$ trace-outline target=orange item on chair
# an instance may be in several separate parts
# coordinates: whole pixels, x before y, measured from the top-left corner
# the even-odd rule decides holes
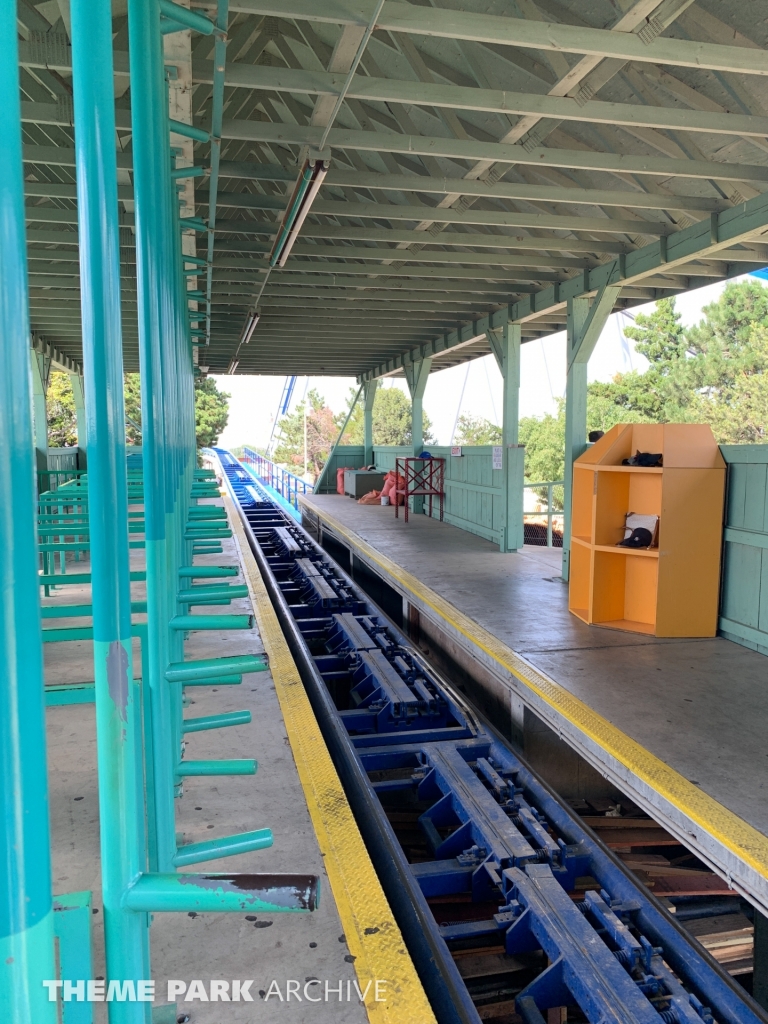
[[[337,469],[336,478],[336,490],[337,494],[344,495],[344,473],[348,467],[342,467]]]

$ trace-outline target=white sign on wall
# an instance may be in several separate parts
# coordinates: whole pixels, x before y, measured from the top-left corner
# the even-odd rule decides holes
[[[492,453],[492,470],[501,470],[503,467],[503,446],[493,446]]]
[[[462,446],[452,446],[451,449],[451,457],[462,457]]]

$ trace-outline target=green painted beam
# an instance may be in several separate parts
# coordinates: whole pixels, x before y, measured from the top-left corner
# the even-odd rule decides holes
[[[762,194],[741,205],[711,216],[707,221],[698,223],[618,259],[526,297],[490,315],[434,340],[426,353],[423,346],[413,350],[409,358],[417,358],[425,354],[436,354],[485,333],[489,329],[498,329],[508,322],[521,322],[543,312],[562,307],[570,299],[590,294],[619,281],[625,287],[634,283],[641,284],[661,272],[671,271],[695,259],[718,254],[722,250],[756,236],[768,236],[768,194]],[[389,360],[361,375],[363,380],[385,375],[402,366],[402,361]],[[738,263],[733,269],[734,274],[744,272]]]
[[[305,239],[344,239],[352,241],[373,241],[393,244],[398,243],[483,248],[487,247],[516,250],[567,252],[585,252],[599,254],[617,254],[627,251],[628,246],[616,239],[602,240],[536,236],[491,232],[485,233],[456,230],[442,230],[425,237],[425,232],[402,228],[361,227],[354,225],[318,225],[305,223],[300,236]],[[247,253],[268,251],[265,243],[233,239],[217,241],[216,253],[233,252]],[[263,233],[268,234],[271,230],[268,225],[263,225]],[[215,266],[222,266],[221,261],[217,258]]]
[[[376,30],[438,38],[470,40],[520,48],[617,58],[626,61],[763,75],[768,75],[768,62],[763,51],[718,44],[700,43],[682,39],[658,38],[648,43],[633,33],[617,32],[574,25],[550,23],[463,11],[441,9],[437,18],[434,10],[388,0],[377,19]],[[320,6],[312,0],[232,0],[229,11],[335,24],[367,25],[375,9],[375,0],[325,0]]]
[[[466,252],[449,252],[423,249],[417,252],[374,246],[367,247],[335,246],[296,243],[292,249],[292,255],[324,259],[362,260],[377,261],[392,260],[410,263],[433,263],[546,268],[582,268],[589,264],[585,258],[543,256],[539,255],[481,254]],[[246,270],[247,262],[242,261],[241,267]],[[250,261],[251,267],[258,261]],[[221,267],[221,262],[217,262],[217,267]]]
[[[768,167],[640,155],[600,153],[589,150],[574,150],[536,147],[529,150],[519,145],[441,137],[352,130],[337,128],[330,131],[327,144],[333,149],[350,149],[365,152],[394,153],[521,165],[645,175],[681,176],[695,178],[763,182],[768,181]],[[229,120],[223,123],[222,138],[261,143],[317,146],[324,132],[322,128],[259,121]]]
[[[665,235],[675,228],[669,222],[628,219],[553,214],[548,212],[526,213],[520,211],[437,208],[432,206],[388,203],[373,203],[327,200],[316,200],[312,207],[313,215],[399,221],[432,221],[440,223],[497,227],[528,228],[539,230],[585,231],[618,234],[632,234]],[[252,221],[224,221],[221,230],[248,234],[255,230]],[[761,180],[768,180],[768,167],[757,168]],[[736,178],[738,168],[728,166],[729,178]],[[40,213],[43,208],[37,207],[30,216],[45,219]],[[706,177],[723,177],[723,164],[715,175],[709,173]],[[242,205],[238,196],[230,200],[232,206]],[[58,214],[70,215],[68,211],[49,211]],[[651,173],[666,173],[659,170]]]
[[[431,37],[466,40],[531,49],[616,58],[626,61],[768,76],[768,64],[761,50],[675,38],[659,37],[646,44],[637,34],[586,27],[443,9],[438,19],[431,11],[414,9],[412,5],[389,0],[377,20],[377,30]],[[375,0],[325,0],[320,7],[312,0],[235,0],[229,7],[231,13],[261,14],[284,19],[293,18],[334,24],[366,26],[375,9]],[[59,33],[50,33],[50,40],[18,43],[21,66],[61,71],[71,70],[71,50],[66,37]],[[126,76],[130,72],[127,51],[113,51],[115,76]]]
[[[761,137],[768,137],[768,117],[612,102],[590,100],[580,105],[574,98],[459,86],[435,82],[406,81],[357,75],[347,91],[346,98],[371,102],[421,105],[470,111],[552,118],[559,120],[615,125],[640,126],[659,129]],[[286,92],[302,95],[338,97],[347,76],[320,71],[235,63],[227,68],[225,80],[227,86],[269,92]],[[209,84],[212,80],[211,62],[196,60],[193,64],[193,80]]]
[[[434,177],[427,174],[403,174],[351,171],[331,167],[322,187],[335,186],[359,190],[364,189],[425,192],[442,195],[452,194],[517,200],[553,202],[649,209],[712,212],[724,208],[723,200],[696,196],[680,196],[671,194],[555,186],[461,178]],[[287,171],[279,165],[267,165],[244,162],[223,162],[221,166],[229,171],[229,176],[247,180],[284,181]],[[310,225],[306,225],[301,232],[303,237],[308,237]]]

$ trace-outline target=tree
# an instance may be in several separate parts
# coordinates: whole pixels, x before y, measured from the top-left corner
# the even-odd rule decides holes
[[[469,414],[461,414],[458,419],[457,427],[454,437],[455,445],[466,446],[500,445],[502,441],[502,428],[486,418]]]
[[[141,424],[142,422],[140,382],[140,375],[136,373],[126,373],[124,380],[124,392],[126,427],[126,444],[140,446],[142,442]]]
[[[525,478],[531,482],[542,482],[562,480],[564,472],[565,430],[565,402],[561,399],[558,403],[557,415],[547,414],[541,418],[533,416],[521,418],[519,425],[519,443],[525,446]],[[618,423],[641,422],[644,418],[633,410],[626,410],[603,396],[599,389],[603,386],[593,383],[588,386],[587,405],[587,433],[597,429],[606,432]]]
[[[651,365],[643,372],[636,371],[616,375],[611,382],[595,382],[589,385],[587,407],[588,430],[607,429],[621,422],[709,422],[718,443],[762,443],[768,439],[768,289],[757,281],[730,282],[716,301],[703,308],[703,318],[696,327],[682,328],[673,298],[660,300],[650,314],[638,314],[634,326],[624,330]],[[526,478],[532,481],[561,479],[564,466],[564,406],[561,402],[557,416],[527,417],[520,422],[520,442],[526,445]]]
[[[378,387],[373,412],[373,444],[380,446],[412,446],[412,408],[410,399],[398,388],[386,388]],[[364,444],[364,408],[361,400],[355,408],[342,440],[344,444],[359,445]],[[436,443],[431,431],[431,421],[425,412],[423,418],[423,441],[424,445]],[[357,392],[351,388],[348,398],[348,409],[354,401]],[[342,416],[339,428],[343,423]]]
[[[210,377],[198,377],[195,381],[195,409],[196,441],[197,447],[210,447],[216,444],[221,433],[227,425],[229,412],[229,394],[219,391],[216,381]]]
[[[53,447],[63,447],[77,444],[76,412],[73,393],[69,374],[54,371],[50,376],[46,396],[49,444]],[[195,404],[197,443],[198,447],[208,447],[216,443],[228,420],[228,394],[219,391],[215,381],[211,378],[199,378],[195,384]],[[124,393],[126,424],[126,442],[130,445],[142,445],[140,374],[127,372],[124,379]]]
[[[758,378],[766,368],[766,333],[768,329],[768,289],[756,280],[728,283],[716,301],[703,308],[704,317],[696,327],[681,328],[673,299],[660,300],[650,316],[638,315],[635,327],[624,332],[636,342],[637,350],[649,359],[650,365],[645,373],[618,374],[612,382],[590,385],[590,394],[619,409],[626,421],[641,419],[657,422],[709,422],[719,443],[734,443],[764,436],[766,420],[762,403],[762,380]]]
[[[720,365],[718,359],[717,380],[695,395],[691,408],[693,419],[710,423],[718,443],[746,444],[766,443],[768,435],[768,328],[757,322],[751,326],[748,342],[739,346],[740,350],[735,359],[736,370],[726,364]]]
[[[70,379],[68,374],[61,372],[51,372],[46,397],[48,433],[48,444],[52,447],[62,447],[73,446],[77,444],[76,414],[74,396]]]
[[[308,472],[316,478],[327,460],[338,433],[339,427],[332,411],[327,405],[315,388],[308,392],[305,400],[298,404],[294,411],[281,418],[278,425],[280,439],[274,453],[275,461],[289,466],[294,471],[303,471],[305,446],[304,420],[306,408],[306,447]]]

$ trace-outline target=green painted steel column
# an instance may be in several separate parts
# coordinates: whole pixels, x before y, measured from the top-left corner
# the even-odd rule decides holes
[[[378,379],[374,379],[364,383],[364,445],[365,449],[364,464],[368,465],[372,464],[374,460],[373,451],[373,413],[376,395],[378,387]]]
[[[139,344],[142,402],[144,494],[148,622],[148,678],[151,727],[152,797],[150,804],[150,870],[172,871],[175,852],[174,768],[180,752],[174,749],[172,694],[164,677],[171,660],[168,624],[176,609],[171,602],[173,555],[167,543],[166,523],[173,509],[170,451],[175,439],[172,406],[169,399],[168,335],[172,328],[173,313],[170,202],[172,192],[167,103],[158,0],[128,0],[132,115]]]
[[[499,333],[489,331],[488,338],[503,379],[502,461],[504,517],[500,546],[501,552],[514,552],[524,545],[523,514],[524,472],[524,449],[518,447],[519,429],[519,407],[521,344],[521,326],[517,324],[506,324]]]
[[[412,450],[414,456],[418,456],[424,448],[423,435],[423,399],[431,368],[431,358],[427,358],[403,367],[412,401]],[[413,497],[411,500],[413,513],[421,513],[424,505],[424,497]]]
[[[55,1002],[49,1002],[43,981],[55,979],[54,943],[44,718],[42,646],[37,573],[35,452],[32,429],[32,397],[20,111],[16,8],[14,0],[0,0],[0,121],[3,142],[0,148],[0,359],[0,434],[6,443],[6,464],[0,480],[0,531],[3,553],[0,563],[0,856],[0,1020],[19,1024],[55,1024],[59,1020]]]
[[[569,568],[573,463],[586,450],[587,436],[587,360],[575,358],[574,353],[578,354],[579,342],[589,311],[589,299],[584,296],[569,300],[567,310],[567,364],[565,422],[564,499],[564,520],[562,566],[562,578],[567,581],[569,577]]]
[[[573,463],[587,448],[587,382],[588,362],[621,290],[621,284],[607,284],[600,289],[592,302],[586,295],[567,300],[567,344],[566,348],[567,366],[565,422],[564,496],[564,513],[562,578],[567,581],[569,576]]]
[[[70,378],[74,399],[76,419],[77,442],[79,451],[78,458],[78,468],[82,470],[87,469],[87,434],[84,399],[83,380],[81,376],[72,374]]]
[[[412,437],[413,453],[416,457],[423,449],[423,398],[428,380],[432,362],[431,358],[425,358],[418,362],[412,363],[404,367],[405,374],[412,402]]]
[[[50,363],[42,354],[32,350],[31,354],[33,397],[33,413],[36,459],[36,467],[39,473],[48,470],[48,439],[46,395]],[[47,477],[45,486],[47,490]]]
[[[130,578],[128,536],[128,501],[124,417],[119,248],[111,7],[86,0],[72,0],[71,9],[83,360],[89,456],[89,501],[100,832],[107,980],[138,982],[150,978],[147,915],[123,908],[123,895],[145,867],[143,786],[139,747],[140,713],[132,667]],[[109,1006],[109,1024],[150,1024],[151,1004],[113,1001]]]

